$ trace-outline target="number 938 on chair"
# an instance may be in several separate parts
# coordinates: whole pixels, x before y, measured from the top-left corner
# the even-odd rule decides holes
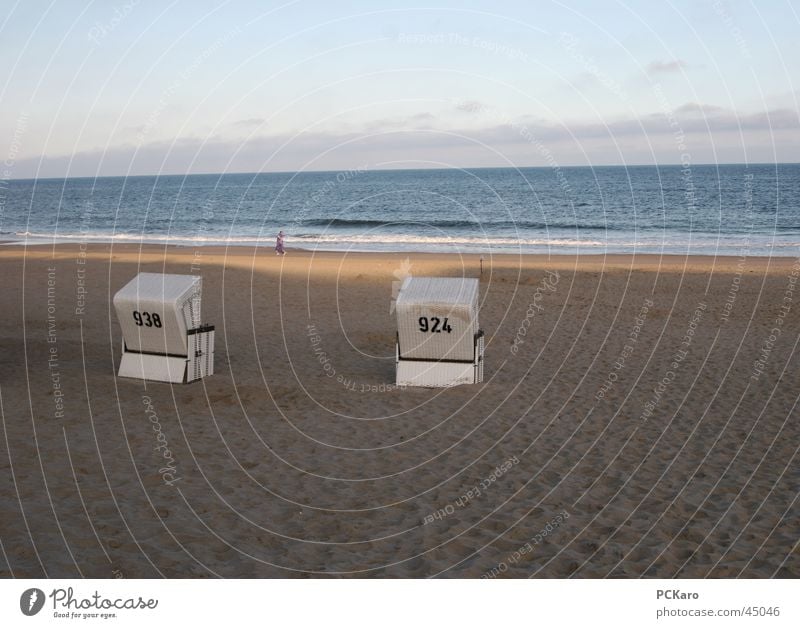
[[[483,381],[483,356],[484,338],[478,322],[479,298],[479,282],[475,278],[407,277],[404,281],[398,294],[395,306],[398,326],[396,349],[396,382],[398,386],[446,387]]]
[[[123,352],[118,376],[177,383],[187,383],[213,374],[214,346],[214,326],[201,325],[201,306],[202,278],[190,275],[140,273],[115,294],[113,301],[123,335]]]

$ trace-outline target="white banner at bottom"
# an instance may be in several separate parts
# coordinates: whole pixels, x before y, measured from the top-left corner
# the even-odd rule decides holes
[[[336,580],[4,580],[0,582],[0,617],[4,626],[100,626],[185,625],[196,621],[200,626],[281,625],[388,628],[418,625],[543,627],[548,626],[770,626],[800,626],[797,580]]]

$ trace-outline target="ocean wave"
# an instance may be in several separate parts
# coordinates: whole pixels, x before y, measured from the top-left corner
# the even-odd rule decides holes
[[[318,234],[305,234],[292,239],[320,243],[348,243],[445,245],[494,246],[516,247],[521,246],[604,246],[607,242],[598,240],[585,240],[562,238],[529,238],[496,237],[420,236],[400,234],[395,235],[385,234],[346,234],[340,235]]]
[[[313,227],[371,227],[394,226],[439,227],[457,228],[460,227],[480,227],[481,223],[475,221],[455,220],[425,221],[403,220],[352,219],[333,218],[314,218],[299,221],[299,225]]]
[[[398,219],[393,220],[330,218],[309,218],[297,222],[299,226],[314,227],[343,228],[415,227],[420,228],[467,228],[485,230],[508,229],[537,229],[541,230],[554,229],[587,230],[614,230],[619,229],[611,224],[583,224],[572,222],[552,222],[518,221],[442,220],[420,220]]]
[[[298,234],[289,236],[288,241],[327,243],[425,244],[458,244],[491,246],[492,245],[514,246],[521,245],[573,245],[602,246],[604,241],[569,239],[494,237],[423,236],[400,234]],[[274,244],[274,235],[256,236],[252,235],[204,236],[172,234],[168,235],[143,233],[137,234],[105,234],[101,233],[83,234],[61,234],[26,232],[14,234],[21,239],[56,241],[134,242],[195,243],[209,243]]]
[[[167,234],[145,233],[104,233],[100,232],[84,233],[58,233],[30,232],[26,231],[13,234],[18,238],[23,239],[58,241],[133,242],[163,242],[168,243],[189,242],[234,243],[238,242],[245,243],[274,243],[274,235],[257,236],[252,234],[231,236],[215,235]]]
[[[458,245],[490,247],[494,246],[509,247],[549,246],[558,247],[611,247],[624,248],[647,247],[693,247],[698,246],[712,250],[716,247],[741,247],[746,239],[734,237],[720,238],[713,234],[709,234],[702,237],[688,237],[680,239],[659,236],[639,237],[631,233],[620,237],[601,239],[560,237],[522,237],[484,236],[422,236],[403,234],[308,234],[295,236],[289,239],[301,242],[305,241],[317,243],[353,243],[423,245]],[[752,247],[787,248],[800,246],[800,241],[781,241],[771,242],[767,239],[756,239],[750,238],[749,243]]]

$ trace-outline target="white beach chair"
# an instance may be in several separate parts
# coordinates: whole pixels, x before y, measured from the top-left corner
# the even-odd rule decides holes
[[[459,278],[407,277],[403,282],[396,301],[398,327],[396,347],[396,385],[403,386],[443,387],[482,382],[483,378],[483,362],[484,336],[478,324],[479,283],[477,279]]]
[[[116,293],[113,300],[123,336],[123,351],[118,376],[176,383],[187,383],[213,374],[214,348],[214,326],[201,326],[201,304],[202,278],[190,275],[140,273]]]

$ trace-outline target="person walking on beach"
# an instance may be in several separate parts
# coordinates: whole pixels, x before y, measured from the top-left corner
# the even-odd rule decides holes
[[[284,234],[282,229],[277,236],[275,250],[277,255],[285,255],[284,244]]]

